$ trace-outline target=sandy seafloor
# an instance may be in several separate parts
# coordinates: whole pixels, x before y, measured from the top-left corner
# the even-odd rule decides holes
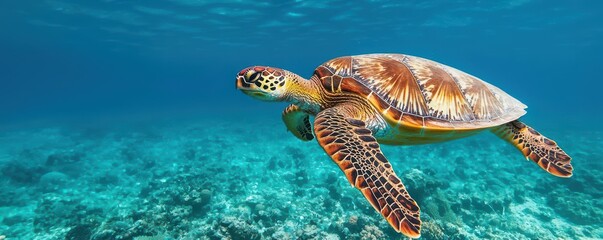
[[[388,224],[348,182],[338,168],[315,142],[301,142],[288,132],[276,114],[270,118],[255,116],[236,119],[193,120],[123,125],[119,127],[72,126],[68,127],[50,124],[43,127],[13,128],[0,132],[0,234],[9,239],[385,239],[405,239],[393,231]],[[561,147],[573,157],[574,175],[571,179],[560,179],[548,174],[533,163],[525,160],[516,149],[491,134],[482,134],[474,137],[441,144],[414,146],[384,146],[383,150],[412,195],[420,205],[423,223],[422,239],[603,239],[603,132],[541,129],[533,126],[544,134],[558,141]]]

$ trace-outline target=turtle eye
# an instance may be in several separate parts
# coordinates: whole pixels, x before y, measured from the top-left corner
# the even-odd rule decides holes
[[[240,71],[237,77],[237,79],[239,79],[243,81],[245,83],[250,84],[258,80],[261,74],[261,72],[256,71],[251,68],[247,68],[241,71]]]
[[[245,78],[246,82],[251,83],[252,83],[258,80],[261,75],[261,72],[253,71],[255,70],[250,70],[245,74]]]
[[[243,76],[244,79],[246,83],[253,83],[260,79],[263,74],[266,75],[266,67],[256,66],[254,67],[250,67],[245,69],[240,72],[239,71],[239,76]]]

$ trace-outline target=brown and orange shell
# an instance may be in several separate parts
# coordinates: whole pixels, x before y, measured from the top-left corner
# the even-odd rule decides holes
[[[416,128],[439,130],[467,130],[487,128],[500,125],[519,118],[524,115],[526,106],[500,89],[478,78],[451,67],[427,59],[401,54],[370,54],[336,58],[321,65],[316,69],[314,74],[322,83],[326,91],[334,93],[345,92],[357,94],[366,98],[386,119],[390,124]]]

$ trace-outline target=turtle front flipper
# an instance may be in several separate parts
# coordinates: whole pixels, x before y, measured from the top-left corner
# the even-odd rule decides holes
[[[341,106],[327,109],[317,114],[314,124],[315,134],[320,145],[345,174],[350,183],[361,191],[374,208],[383,215],[394,229],[411,238],[418,238],[420,234],[421,221],[419,208],[416,202],[412,199],[399,178],[395,174],[390,164],[381,151],[379,145],[370,130],[366,128],[364,122],[353,117],[345,106]]]
[[[573,168],[570,162],[571,158],[556,144],[556,142],[544,136],[532,128],[523,123],[517,120],[492,129],[492,132],[513,145],[521,151],[526,158],[538,164],[541,168],[554,175],[560,177],[571,177],[572,175]]]
[[[297,105],[291,104],[283,111],[282,117],[285,124],[289,131],[293,133],[295,136],[301,140],[306,141],[312,140],[313,138],[311,127],[309,120],[309,114],[300,109]]]

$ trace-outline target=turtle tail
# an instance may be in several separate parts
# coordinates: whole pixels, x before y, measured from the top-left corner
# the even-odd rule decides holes
[[[532,128],[516,119],[515,121],[493,128],[492,131],[496,135],[510,143],[520,150],[526,158],[538,164],[541,168],[554,175],[560,177],[571,177],[572,175],[573,168],[570,162],[572,158],[565,153],[557,144],[556,142],[544,136]]]

